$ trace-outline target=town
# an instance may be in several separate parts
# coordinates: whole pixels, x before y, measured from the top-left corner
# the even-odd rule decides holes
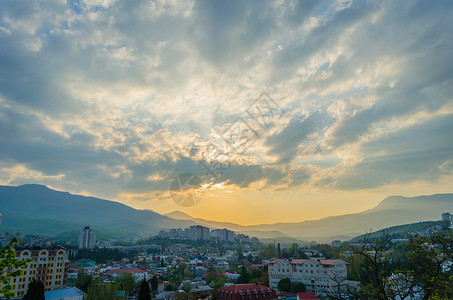
[[[442,241],[435,241],[441,236],[444,242],[452,242],[452,214],[444,213],[438,224],[422,231],[412,232],[405,237],[392,238],[384,232],[379,239],[373,239],[371,235],[366,235],[363,239],[344,242],[337,240],[327,243],[298,244],[262,243],[258,239],[226,229],[213,229],[200,225],[162,230],[156,235],[145,239],[96,241],[96,232],[87,225],[80,230],[78,244],[69,242],[59,243],[50,237],[4,232],[0,233],[1,247],[7,247],[10,239],[16,239],[20,242],[15,248],[15,258],[27,262],[21,275],[9,278],[12,289],[18,299],[22,299],[37,281],[42,282],[46,299],[224,299],[361,299],[363,289],[373,287],[373,279],[363,272],[364,267],[379,270],[381,264],[395,264],[388,277],[403,275],[396,270],[401,269],[400,259],[409,251],[403,250],[406,246],[411,251],[423,251],[415,241],[429,245],[430,251],[441,249]],[[400,276],[401,287],[386,287],[389,293],[412,295],[416,300],[421,286],[407,287]],[[439,261],[442,273],[450,274],[453,263],[451,249],[443,248],[444,261]],[[371,266],[367,259],[378,264]],[[144,289],[147,297],[142,298]]]

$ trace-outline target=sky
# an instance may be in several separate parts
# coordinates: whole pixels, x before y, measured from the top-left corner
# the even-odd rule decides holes
[[[26,1],[4,0],[0,2],[0,185],[43,184],[55,189],[122,202],[133,207],[165,213],[177,210],[205,219],[250,224],[298,221],[356,212],[372,208],[389,195],[414,196],[453,192],[453,1],[152,1],[130,0]],[[195,179],[195,189],[183,190],[184,203],[177,188],[189,178]]]

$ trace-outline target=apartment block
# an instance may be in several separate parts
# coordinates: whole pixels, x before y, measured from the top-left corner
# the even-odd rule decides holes
[[[32,249],[16,250],[16,258],[23,260],[28,259],[32,259],[23,270],[23,274],[15,278],[10,278],[10,283],[13,287],[13,291],[16,292],[19,297],[23,296],[27,291],[29,283],[33,280],[41,281],[44,285],[46,291],[62,288],[66,286],[68,262],[68,251],[63,248],[58,248],[54,249],[44,249],[34,250]]]
[[[79,249],[90,249],[94,247],[95,245],[95,235],[93,231],[91,230],[89,226],[85,226],[84,229],[81,230],[79,237]]]
[[[273,259],[269,261],[269,266],[268,270],[270,287],[276,289],[279,281],[284,278],[288,278],[293,282],[302,282],[306,287],[308,292],[313,292],[319,296],[337,295],[340,293],[346,293],[357,284],[347,280],[347,273],[346,262],[342,260],[303,259]]]
[[[190,226],[190,239],[195,241],[198,240],[209,240],[210,238],[210,229],[207,227],[199,225],[193,225],[195,226]]]

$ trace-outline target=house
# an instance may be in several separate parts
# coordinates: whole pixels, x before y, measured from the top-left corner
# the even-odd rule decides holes
[[[230,272],[225,272],[224,275],[230,280],[235,281],[239,279],[240,275],[236,273]]]
[[[224,261],[219,261],[221,262],[217,262],[215,265],[215,267],[216,269],[227,270],[229,269],[229,263],[228,263]]]
[[[250,299],[260,299],[277,300],[278,298],[275,290],[263,285],[256,283],[249,284],[235,284],[220,288],[215,291],[215,296],[220,300],[224,300],[231,299],[229,300]]]
[[[104,275],[109,275],[115,278],[121,274],[127,273],[131,273],[134,277],[136,281],[140,280],[144,278],[147,280],[149,279],[149,275],[147,270],[143,269],[109,269],[111,270],[106,270],[104,273]]]
[[[157,292],[158,294],[164,292],[165,282],[163,280],[159,279],[158,278],[158,283]]]

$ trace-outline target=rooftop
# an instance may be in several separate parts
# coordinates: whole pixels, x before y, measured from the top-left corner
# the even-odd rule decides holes
[[[48,300],[57,300],[62,299],[65,297],[69,297],[74,296],[83,295],[83,292],[78,289],[74,287],[70,287],[72,288],[55,289],[57,290],[50,291],[46,291],[45,294],[45,299]]]

